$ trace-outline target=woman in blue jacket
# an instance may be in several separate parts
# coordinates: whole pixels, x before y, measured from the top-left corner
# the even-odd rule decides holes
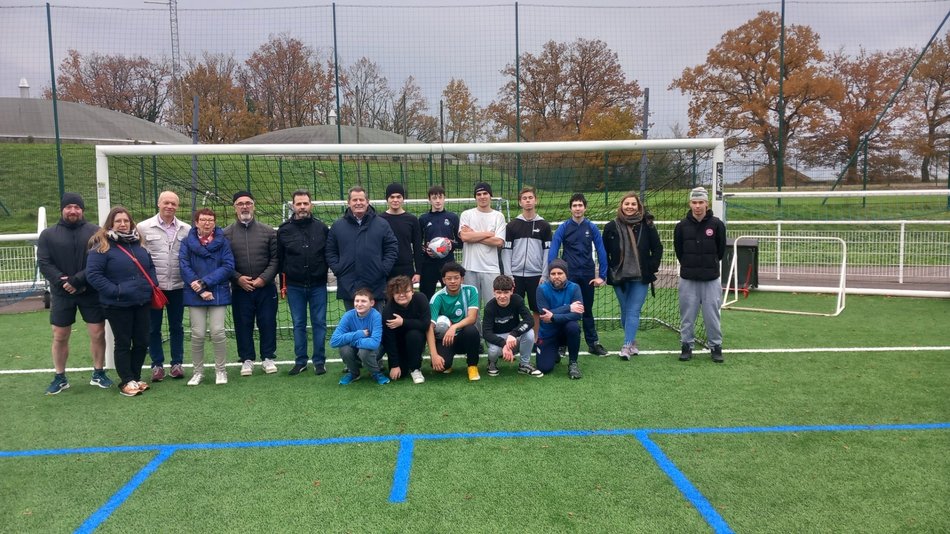
[[[621,324],[624,330],[624,343],[620,351],[620,357],[626,361],[639,353],[636,338],[639,327],[641,312],[650,284],[655,281],[662,257],[663,247],[653,220],[653,216],[647,212],[637,193],[629,192],[622,197],[615,220],[608,222],[604,227],[603,240],[607,255],[608,272],[607,283],[613,286],[620,305]]]
[[[185,286],[183,301],[190,308],[191,344],[194,373],[187,385],[194,386],[202,382],[204,370],[204,349],[205,331],[210,330],[215,361],[216,379],[215,384],[227,384],[226,361],[226,344],[225,321],[227,306],[231,304],[230,277],[234,268],[234,260],[230,245],[220,227],[216,226],[216,215],[210,208],[204,208],[195,212],[193,226],[186,239],[182,242],[179,258],[180,269]]]
[[[149,254],[141,245],[134,221],[126,208],[118,205],[110,211],[103,226],[91,237],[86,270],[87,282],[97,290],[101,304],[114,336],[114,358],[116,371],[120,378],[119,391],[123,396],[135,396],[150,388],[141,378],[141,371],[148,347],[150,324],[150,304],[153,286],[142,271],[146,272],[153,282],[157,279],[155,269]],[[141,266],[136,265],[135,259]]]

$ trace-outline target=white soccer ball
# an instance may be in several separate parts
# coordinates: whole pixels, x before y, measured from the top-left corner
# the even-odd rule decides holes
[[[450,254],[452,245],[451,240],[444,237],[437,237],[429,241],[428,247],[429,252],[436,258],[443,258]]]
[[[441,339],[452,324],[450,319],[446,316],[440,315],[437,319],[434,326],[434,332],[437,339]]]

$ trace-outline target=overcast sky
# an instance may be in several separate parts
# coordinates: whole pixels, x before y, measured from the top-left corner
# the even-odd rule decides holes
[[[754,17],[761,10],[779,11],[780,2],[704,2],[700,0],[591,0],[540,0],[519,3],[519,44],[521,52],[537,53],[546,40],[569,42],[579,37],[604,40],[616,53],[627,75],[651,91],[652,137],[669,137],[673,124],[686,128],[686,98],[667,87],[684,69],[703,62],[708,51],[718,43],[723,33]],[[442,89],[451,78],[464,78],[482,106],[492,102],[504,80],[498,71],[514,60],[514,2],[393,1],[379,0],[368,2],[337,2],[338,49],[342,68],[364,55],[378,63],[394,89],[409,75],[414,76],[428,98],[431,114],[436,115]],[[183,0],[178,3],[181,51],[184,59],[206,50],[233,54],[241,62],[271,35],[287,33],[328,56],[333,46],[329,4],[275,0]],[[950,8],[950,0],[842,1],[813,1],[787,2],[786,13],[790,24],[807,24],[819,33],[824,50],[922,48]],[[58,65],[70,47],[84,53],[140,55],[159,58],[170,55],[167,7],[133,0],[60,0],[53,2],[54,62]],[[44,5],[26,0],[0,0],[0,96],[17,96],[19,79],[28,78],[33,98],[49,85],[49,56],[44,9],[15,7]]]

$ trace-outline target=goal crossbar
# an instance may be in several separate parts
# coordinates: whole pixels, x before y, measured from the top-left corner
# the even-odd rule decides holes
[[[816,236],[777,236],[755,235],[743,235],[736,238],[733,244],[733,253],[723,297],[721,309],[730,309],[734,310],[801,315],[833,317],[837,316],[844,310],[846,303],[846,285],[847,245],[845,241],[838,237]],[[738,273],[738,249],[743,240],[775,240],[779,245],[782,240],[797,241],[822,241],[840,244],[841,250],[841,262],[839,271],[835,309],[832,313],[811,312],[768,308],[760,308],[733,306],[739,300]],[[829,287],[829,292],[836,289]],[[792,291],[796,288],[788,288]]]

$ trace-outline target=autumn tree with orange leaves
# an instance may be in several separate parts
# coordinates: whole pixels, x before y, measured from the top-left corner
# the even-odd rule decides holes
[[[944,154],[950,152],[950,34],[945,34],[944,38],[934,42],[931,48],[924,56],[912,75],[912,82],[909,89],[913,101],[912,122],[919,135],[915,136],[912,149],[921,159],[920,168],[921,180],[927,182],[931,180],[931,167],[933,159],[942,150]]]
[[[585,130],[592,127],[599,120],[615,120],[619,115],[630,121],[618,132],[619,138],[634,138],[639,121],[642,92],[637,82],[629,79],[623,70],[616,53],[603,41],[580,38],[570,43],[546,42],[540,54],[523,53],[520,59],[520,81],[514,65],[509,65],[501,72],[511,78],[499,91],[499,99],[489,107],[489,113],[494,122],[496,134],[515,130],[515,84],[520,82],[520,102],[523,140],[535,141],[574,140],[582,138]]]
[[[171,72],[167,64],[151,60],[141,56],[129,57],[122,55],[102,55],[95,52],[84,57],[78,51],[71,49],[61,64],[57,78],[57,98],[66,101],[82,103],[124,113],[152,122],[158,122],[162,119],[168,95]],[[44,91],[45,98],[52,98],[51,87]]]
[[[236,142],[263,132],[265,118],[249,111],[245,90],[237,82],[240,67],[233,56],[206,53],[200,61],[193,58],[188,60],[188,70],[182,75],[181,84],[182,102],[174,101],[168,114],[170,123],[191,135],[194,96],[198,96],[198,142],[212,144]]]
[[[333,107],[334,97],[333,91],[334,83],[331,64],[321,58],[319,54],[299,40],[285,35],[271,36],[268,42],[262,45],[246,60],[241,79],[253,112],[265,117],[267,131],[326,123],[330,111]]]
[[[781,21],[777,13],[763,10],[755,18],[724,34],[719,44],[710,51],[704,64],[686,69],[670,86],[690,96],[688,115],[691,136],[710,135],[727,137],[728,146],[745,151],[761,151],[767,156],[769,165],[774,167],[781,146],[786,150],[801,135],[819,131],[829,118],[826,112],[828,104],[842,98],[843,87],[826,68],[824,53],[819,46],[819,36],[808,26],[792,25],[786,27],[784,92],[785,104],[784,117],[779,118],[779,45]],[[779,120],[782,125],[782,140],[778,138]]]
[[[844,87],[838,98],[830,99],[827,104],[828,120],[822,121],[816,131],[801,138],[802,160],[808,164],[841,167],[848,163],[844,179],[844,183],[858,183],[862,180],[858,172],[863,150],[863,141],[867,141],[868,161],[872,179],[882,179],[881,171],[900,159],[897,155],[902,147],[901,127],[913,102],[909,95],[895,99],[891,107],[884,113],[885,108],[912,63],[911,52],[905,49],[882,52],[867,52],[862,48],[854,57],[842,51],[833,54],[829,60],[830,72]],[[881,120],[871,132],[879,116]]]

